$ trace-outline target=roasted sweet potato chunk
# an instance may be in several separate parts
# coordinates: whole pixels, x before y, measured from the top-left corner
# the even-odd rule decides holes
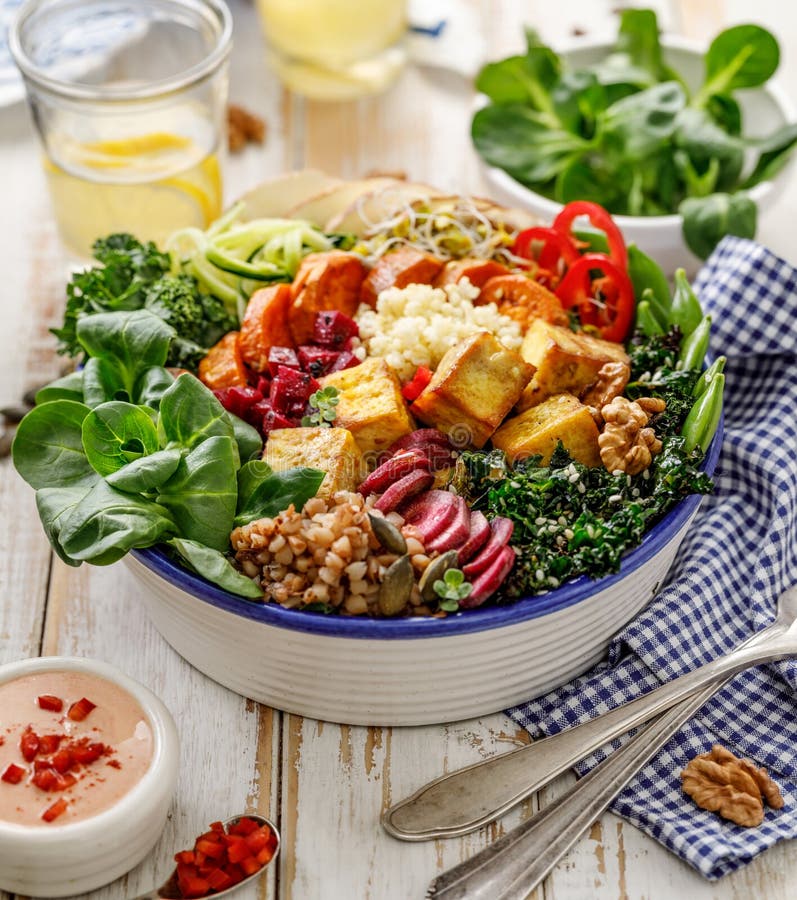
[[[524,333],[535,319],[540,319],[557,325],[568,326],[568,317],[556,295],[542,285],[522,274],[505,274],[490,278],[484,285],[479,296],[475,301],[476,305],[484,305],[491,302],[495,303],[500,313],[513,319],[519,323]]]
[[[238,348],[239,331],[230,331],[220,341],[211,348],[199,364],[199,379],[213,391],[235,386],[245,386],[247,382],[247,372]]]
[[[371,306],[375,306],[379,293],[390,287],[402,288],[414,283],[425,284],[432,284],[443,266],[443,261],[429,254],[408,245],[387,253],[378,260],[362,284],[361,300]]]
[[[252,295],[247,306],[241,328],[239,347],[243,361],[256,372],[264,372],[268,370],[268,359],[271,346],[292,347],[293,341],[288,322],[288,317],[292,296],[290,284],[277,284],[259,290]]]
[[[452,260],[446,263],[435,280],[435,286],[442,286],[456,283],[466,277],[475,287],[482,288],[489,279],[509,274],[509,270],[500,263],[490,259],[472,258],[463,258],[458,260]]]
[[[359,306],[361,287],[366,274],[366,269],[360,257],[354,254],[340,251],[331,251],[325,253],[309,254],[301,263],[291,288],[293,297],[289,312],[290,331],[295,345],[308,344],[312,338],[316,313],[324,311],[337,310],[352,318]]]

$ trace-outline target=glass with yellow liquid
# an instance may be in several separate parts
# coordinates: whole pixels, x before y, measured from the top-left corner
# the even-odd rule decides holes
[[[407,60],[403,40],[407,25],[407,0],[256,0],[272,66],[285,84],[296,92],[312,98],[326,100],[347,100],[382,91],[393,83]]]
[[[25,80],[29,103],[45,149],[44,167],[61,236],[71,256],[88,258],[94,239],[121,230],[161,243],[177,228],[207,226],[222,210],[220,159],[224,144],[231,24],[229,11],[221,0],[27,0],[9,34],[10,47]]]

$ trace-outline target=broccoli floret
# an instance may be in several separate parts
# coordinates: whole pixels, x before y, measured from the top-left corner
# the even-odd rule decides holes
[[[151,285],[147,292],[144,307],[162,318],[176,330],[177,336],[171,343],[167,365],[195,370],[208,349],[228,331],[238,326],[235,318],[229,314],[222,302],[216,298],[199,292],[196,282],[191,276],[164,276]]]

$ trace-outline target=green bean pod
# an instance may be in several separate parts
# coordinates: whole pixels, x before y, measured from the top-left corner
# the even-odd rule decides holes
[[[711,317],[707,315],[702,318],[695,330],[682,341],[678,360],[677,368],[684,370],[700,369],[709,345],[711,325]]]
[[[688,453],[698,446],[704,454],[717,429],[721,415],[725,378],[724,374],[718,374],[712,379],[711,383],[701,396],[694,403],[681,429],[681,433],[685,440],[685,447]]]
[[[674,281],[674,289],[672,305],[670,312],[670,324],[678,326],[685,337],[689,336],[701,322],[703,315],[700,303],[688,282],[684,269],[679,269],[675,272]]]
[[[643,298],[637,306],[636,317],[636,327],[640,331],[647,337],[664,334],[665,332],[654,312],[647,294],[652,293],[649,288],[643,292]]]
[[[726,357],[720,355],[701,375],[695,384],[692,392],[692,396],[695,400],[702,395],[711,383],[713,379],[724,371],[726,361]]]

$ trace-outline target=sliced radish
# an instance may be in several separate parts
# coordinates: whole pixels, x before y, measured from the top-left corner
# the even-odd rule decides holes
[[[372,493],[382,493],[396,481],[400,478],[418,469],[429,470],[429,460],[423,452],[414,449],[399,452],[383,463],[362,481],[357,490],[365,497]]]
[[[470,510],[465,500],[460,497],[456,497],[457,505],[457,512],[451,524],[441,533],[426,543],[426,551],[432,551],[443,552],[460,547],[467,539],[470,533]]]
[[[489,522],[486,517],[482,512],[477,510],[470,513],[470,532],[464,544],[459,548],[458,555],[458,559],[460,567],[469,561],[486,543],[492,533]]]
[[[496,558],[490,566],[472,582],[472,591],[467,597],[460,601],[460,608],[473,608],[482,604],[499,589],[513,567],[515,560],[515,552],[510,546],[502,546]]]
[[[497,558],[502,548],[508,544],[511,538],[514,526],[510,519],[503,517],[497,517],[491,521],[491,535],[484,547],[472,561],[463,566],[463,572],[469,580],[485,571]]]
[[[428,490],[434,482],[434,477],[428,471],[416,469],[393,483],[379,498],[373,506],[385,514],[392,511],[409,498]]]

